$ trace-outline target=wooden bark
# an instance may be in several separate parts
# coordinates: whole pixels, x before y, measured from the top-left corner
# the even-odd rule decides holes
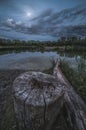
[[[51,130],[53,124],[56,118],[60,111],[60,110],[63,106],[64,93],[62,84],[53,76],[39,72],[27,72],[17,77],[13,84],[14,96],[14,106],[17,120],[18,126],[18,130]]]
[[[56,65],[54,69],[54,76],[58,78],[56,79],[60,79],[58,80],[63,83],[65,93],[64,96],[65,103],[65,107],[67,114],[67,119],[70,125],[70,129],[73,130],[86,130],[86,105],[80,97],[74,90],[72,86],[65,77],[62,72],[60,68],[60,59],[59,58],[56,62],[55,61]]]

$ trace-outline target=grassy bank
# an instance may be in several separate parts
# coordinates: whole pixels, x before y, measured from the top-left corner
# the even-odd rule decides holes
[[[62,71],[66,77],[72,85],[76,91],[82,98],[86,103],[86,73],[83,69],[84,66],[81,65],[81,69],[80,67],[78,72],[76,72],[71,68],[70,67],[67,62],[63,62],[65,61],[61,62],[61,67]]]

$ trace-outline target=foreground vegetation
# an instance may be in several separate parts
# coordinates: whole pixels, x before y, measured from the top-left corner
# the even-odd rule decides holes
[[[61,68],[63,72],[67,78],[74,88],[78,94],[82,97],[85,102],[86,102],[86,66],[85,62],[81,61],[79,62],[78,67],[78,71],[77,72],[69,66],[67,62],[62,61],[61,64]]]
[[[74,69],[69,66],[71,65],[67,64],[69,63],[65,61],[61,61],[61,67],[62,71],[66,77],[72,85],[76,91],[82,98],[86,103],[86,65],[85,60],[82,59],[84,58],[80,58],[80,60],[76,62],[78,62],[78,65],[77,70]],[[55,66],[54,60],[52,60],[52,64],[53,64],[52,68],[48,69],[50,70],[45,70],[44,72],[52,75],[53,74],[53,70]]]

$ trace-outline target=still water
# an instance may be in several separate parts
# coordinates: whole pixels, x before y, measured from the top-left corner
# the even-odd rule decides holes
[[[77,52],[79,53],[61,52],[54,51],[48,52],[31,52],[27,51],[23,52],[22,50],[21,52],[11,51],[13,52],[7,51],[8,52],[4,51],[2,52],[0,52],[0,69],[16,69],[31,70],[44,70],[48,69],[52,67],[53,59],[58,58],[60,57],[62,60],[67,62],[70,66],[71,67],[76,70],[77,70],[79,65],[83,62],[84,65],[86,65],[86,53],[81,53]],[[86,71],[86,68],[83,70]]]

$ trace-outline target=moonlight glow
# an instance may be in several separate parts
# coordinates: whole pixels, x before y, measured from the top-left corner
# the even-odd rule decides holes
[[[26,13],[27,17],[32,17],[32,13],[30,12],[28,12]]]

